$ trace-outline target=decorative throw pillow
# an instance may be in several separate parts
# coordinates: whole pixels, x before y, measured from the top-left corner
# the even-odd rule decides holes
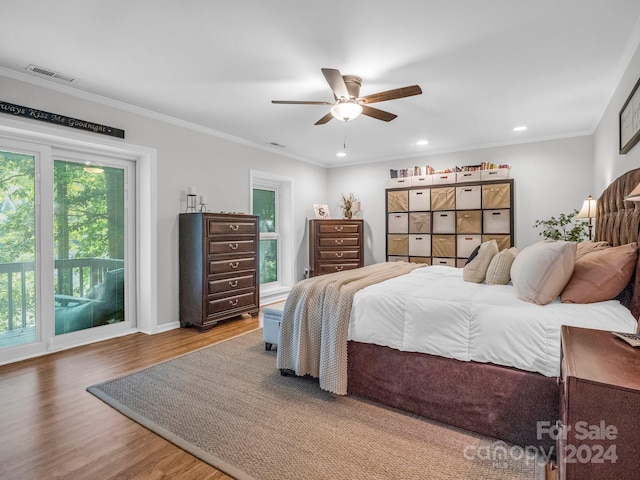
[[[463,279],[468,282],[481,283],[485,280],[486,274],[489,264],[494,256],[498,253],[498,248],[496,240],[490,240],[492,241],[483,242],[477,250],[477,254],[474,256],[475,250],[469,260],[463,268]]]
[[[546,305],[559,296],[572,276],[575,262],[576,242],[556,241],[547,240],[536,243],[523,249],[516,257],[511,268],[511,278],[516,296],[522,300],[541,305]]]
[[[576,260],[573,275],[561,294],[562,303],[592,303],[614,299],[625,287],[629,282],[635,270],[638,257],[638,247],[636,242],[632,243],[597,251],[593,251]]]
[[[590,241],[584,241],[577,244],[576,256],[576,260],[587,254],[591,252],[604,250],[611,247],[609,243],[605,241],[600,241],[596,242]]]
[[[488,267],[486,275],[486,283],[489,285],[504,285],[508,284],[511,278],[510,275],[511,266],[516,257],[518,252],[516,248],[512,247],[501,251],[494,256]]]

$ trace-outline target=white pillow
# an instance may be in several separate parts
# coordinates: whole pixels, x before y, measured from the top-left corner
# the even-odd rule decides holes
[[[569,281],[573,273],[576,253],[576,243],[572,242],[547,240],[536,243],[520,251],[513,262],[511,269],[511,278],[516,296],[522,300],[541,305],[546,305],[559,296]]]

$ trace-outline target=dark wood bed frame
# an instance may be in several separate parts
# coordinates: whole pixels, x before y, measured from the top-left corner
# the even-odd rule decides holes
[[[460,428],[523,446],[533,446],[548,449],[556,443],[547,434],[538,439],[538,422],[549,422],[553,426],[559,417],[559,387],[557,378],[488,363],[468,362],[421,353],[404,352],[381,346],[350,341],[348,345],[348,393]],[[595,240],[608,242],[614,246],[638,241],[640,226],[640,208],[624,199],[640,181],[640,168],[624,174],[607,187],[598,201]],[[630,282],[618,298],[638,318],[640,314],[640,261]]]

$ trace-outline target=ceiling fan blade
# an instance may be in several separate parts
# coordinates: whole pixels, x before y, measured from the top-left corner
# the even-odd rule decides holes
[[[397,115],[375,108],[364,105],[362,105],[363,110],[361,114],[369,116],[376,119],[388,122],[396,118]]]
[[[333,117],[333,116],[331,112],[330,112],[324,116],[313,125],[322,125],[328,123]]]
[[[412,96],[422,94],[421,88],[417,85],[412,86],[404,87],[368,95],[358,99],[359,102],[368,103],[374,103],[379,102]]]
[[[296,104],[317,105],[332,105],[334,104],[330,102],[318,101],[288,101],[276,100],[272,100],[272,103],[277,104]]]
[[[332,69],[322,68],[321,70],[332,90],[337,100],[343,98],[348,100],[350,97],[347,87],[342,76],[338,70]]]

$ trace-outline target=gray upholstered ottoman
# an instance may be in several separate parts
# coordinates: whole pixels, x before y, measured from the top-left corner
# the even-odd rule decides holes
[[[282,320],[283,309],[285,305],[285,301],[283,301],[263,308],[263,335],[265,343],[265,350],[271,350],[273,345],[278,346],[281,318]]]

